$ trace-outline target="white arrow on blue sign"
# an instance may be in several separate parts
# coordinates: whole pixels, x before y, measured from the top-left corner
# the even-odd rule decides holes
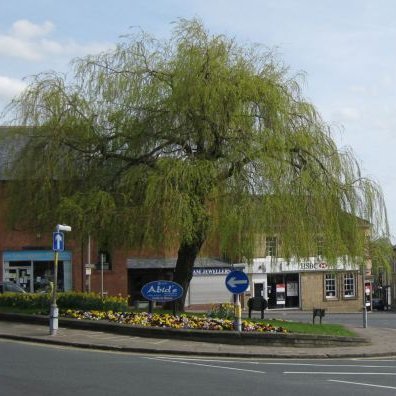
[[[231,271],[227,276],[225,282],[227,289],[231,292],[235,294],[239,294],[242,293],[247,290],[247,289],[249,285],[249,281],[248,277],[244,272],[240,271]]]
[[[62,232],[53,232],[53,251],[64,251],[64,233]]]

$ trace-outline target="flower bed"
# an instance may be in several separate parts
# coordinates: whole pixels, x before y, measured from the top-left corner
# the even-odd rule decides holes
[[[232,320],[197,316],[184,314],[173,316],[175,315],[154,313],[152,314],[143,312],[137,313],[130,312],[96,311],[85,311],[69,309],[61,313],[62,316],[76,319],[95,320],[102,320],[124,324],[131,325],[149,327],[156,327],[180,329],[213,330],[221,331],[222,330],[233,330],[234,326]],[[242,323],[242,331],[251,332],[256,332],[287,333],[286,329],[282,327],[278,327],[262,322],[255,322],[244,320]]]

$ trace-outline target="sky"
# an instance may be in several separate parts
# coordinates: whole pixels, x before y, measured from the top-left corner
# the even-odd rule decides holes
[[[359,162],[364,175],[377,182],[382,187],[388,212],[392,242],[396,242],[396,115],[396,2],[391,0],[163,0],[14,0],[3,7],[0,16],[0,114],[8,102],[26,86],[26,77],[45,71],[71,72],[70,63],[73,59],[113,48],[123,35],[131,33],[137,26],[158,38],[168,38],[174,22],[181,18],[199,18],[211,33],[232,36],[241,43],[258,43],[275,50],[279,57],[288,67],[291,75],[301,72],[305,73],[303,88],[304,96],[315,105],[322,117],[332,128],[332,135],[340,149],[350,148]]]

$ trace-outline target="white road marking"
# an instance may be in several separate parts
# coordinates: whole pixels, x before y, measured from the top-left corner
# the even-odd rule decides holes
[[[360,361],[385,362],[396,362],[395,358],[393,357],[384,357],[382,358],[355,358],[351,360],[356,361]]]
[[[147,357],[147,359],[151,360],[155,360],[159,361],[176,363],[181,364],[199,366],[214,368],[224,369],[236,371],[249,372],[262,374],[266,374],[266,372],[262,371],[245,369],[222,366],[205,364],[190,362],[187,361],[173,360],[161,358],[151,358]]]
[[[334,380],[327,380],[330,382],[342,383],[347,384],[358,385],[370,387],[384,388],[389,389],[396,389],[396,387],[381,385],[372,384],[364,383],[352,382],[348,381]]]
[[[172,357],[173,360],[196,361],[208,362],[231,363],[241,363],[255,365],[275,365],[298,366],[321,367],[341,367],[364,368],[395,368],[395,365],[360,365],[346,364],[342,365],[332,364],[324,364],[302,363],[274,362],[266,362],[252,361],[233,359],[205,359],[197,357]],[[169,359],[169,356],[158,356],[158,359]]]
[[[261,363],[256,362],[234,359],[230,358],[231,359],[205,359],[198,357],[187,357],[179,356],[181,357],[174,356],[176,357],[164,356],[159,356],[155,357],[158,359],[162,359],[166,360],[170,359],[174,360],[191,361],[209,362],[226,363],[239,363],[252,364],[256,365]]]
[[[323,371],[315,372],[308,371],[310,372],[296,372],[286,371],[282,373],[285,374],[297,374],[299,375],[304,374],[308,374],[312,375],[313,374],[318,375],[316,374],[331,375],[379,375],[392,376],[396,376],[396,373],[383,373],[355,372],[327,372]]]

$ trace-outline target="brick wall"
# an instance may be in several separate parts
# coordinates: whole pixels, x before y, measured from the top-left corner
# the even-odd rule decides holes
[[[338,294],[336,299],[332,300],[325,298],[324,287],[324,272],[306,272],[301,274],[301,310],[311,310],[314,308],[323,308],[330,312],[355,312],[361,310],[363,305],[362,286],[362,280],[361,276],[356,274],[356,290],[357,298],[344,298],[342,291],[342,272],[337,273],[337,288]]]

